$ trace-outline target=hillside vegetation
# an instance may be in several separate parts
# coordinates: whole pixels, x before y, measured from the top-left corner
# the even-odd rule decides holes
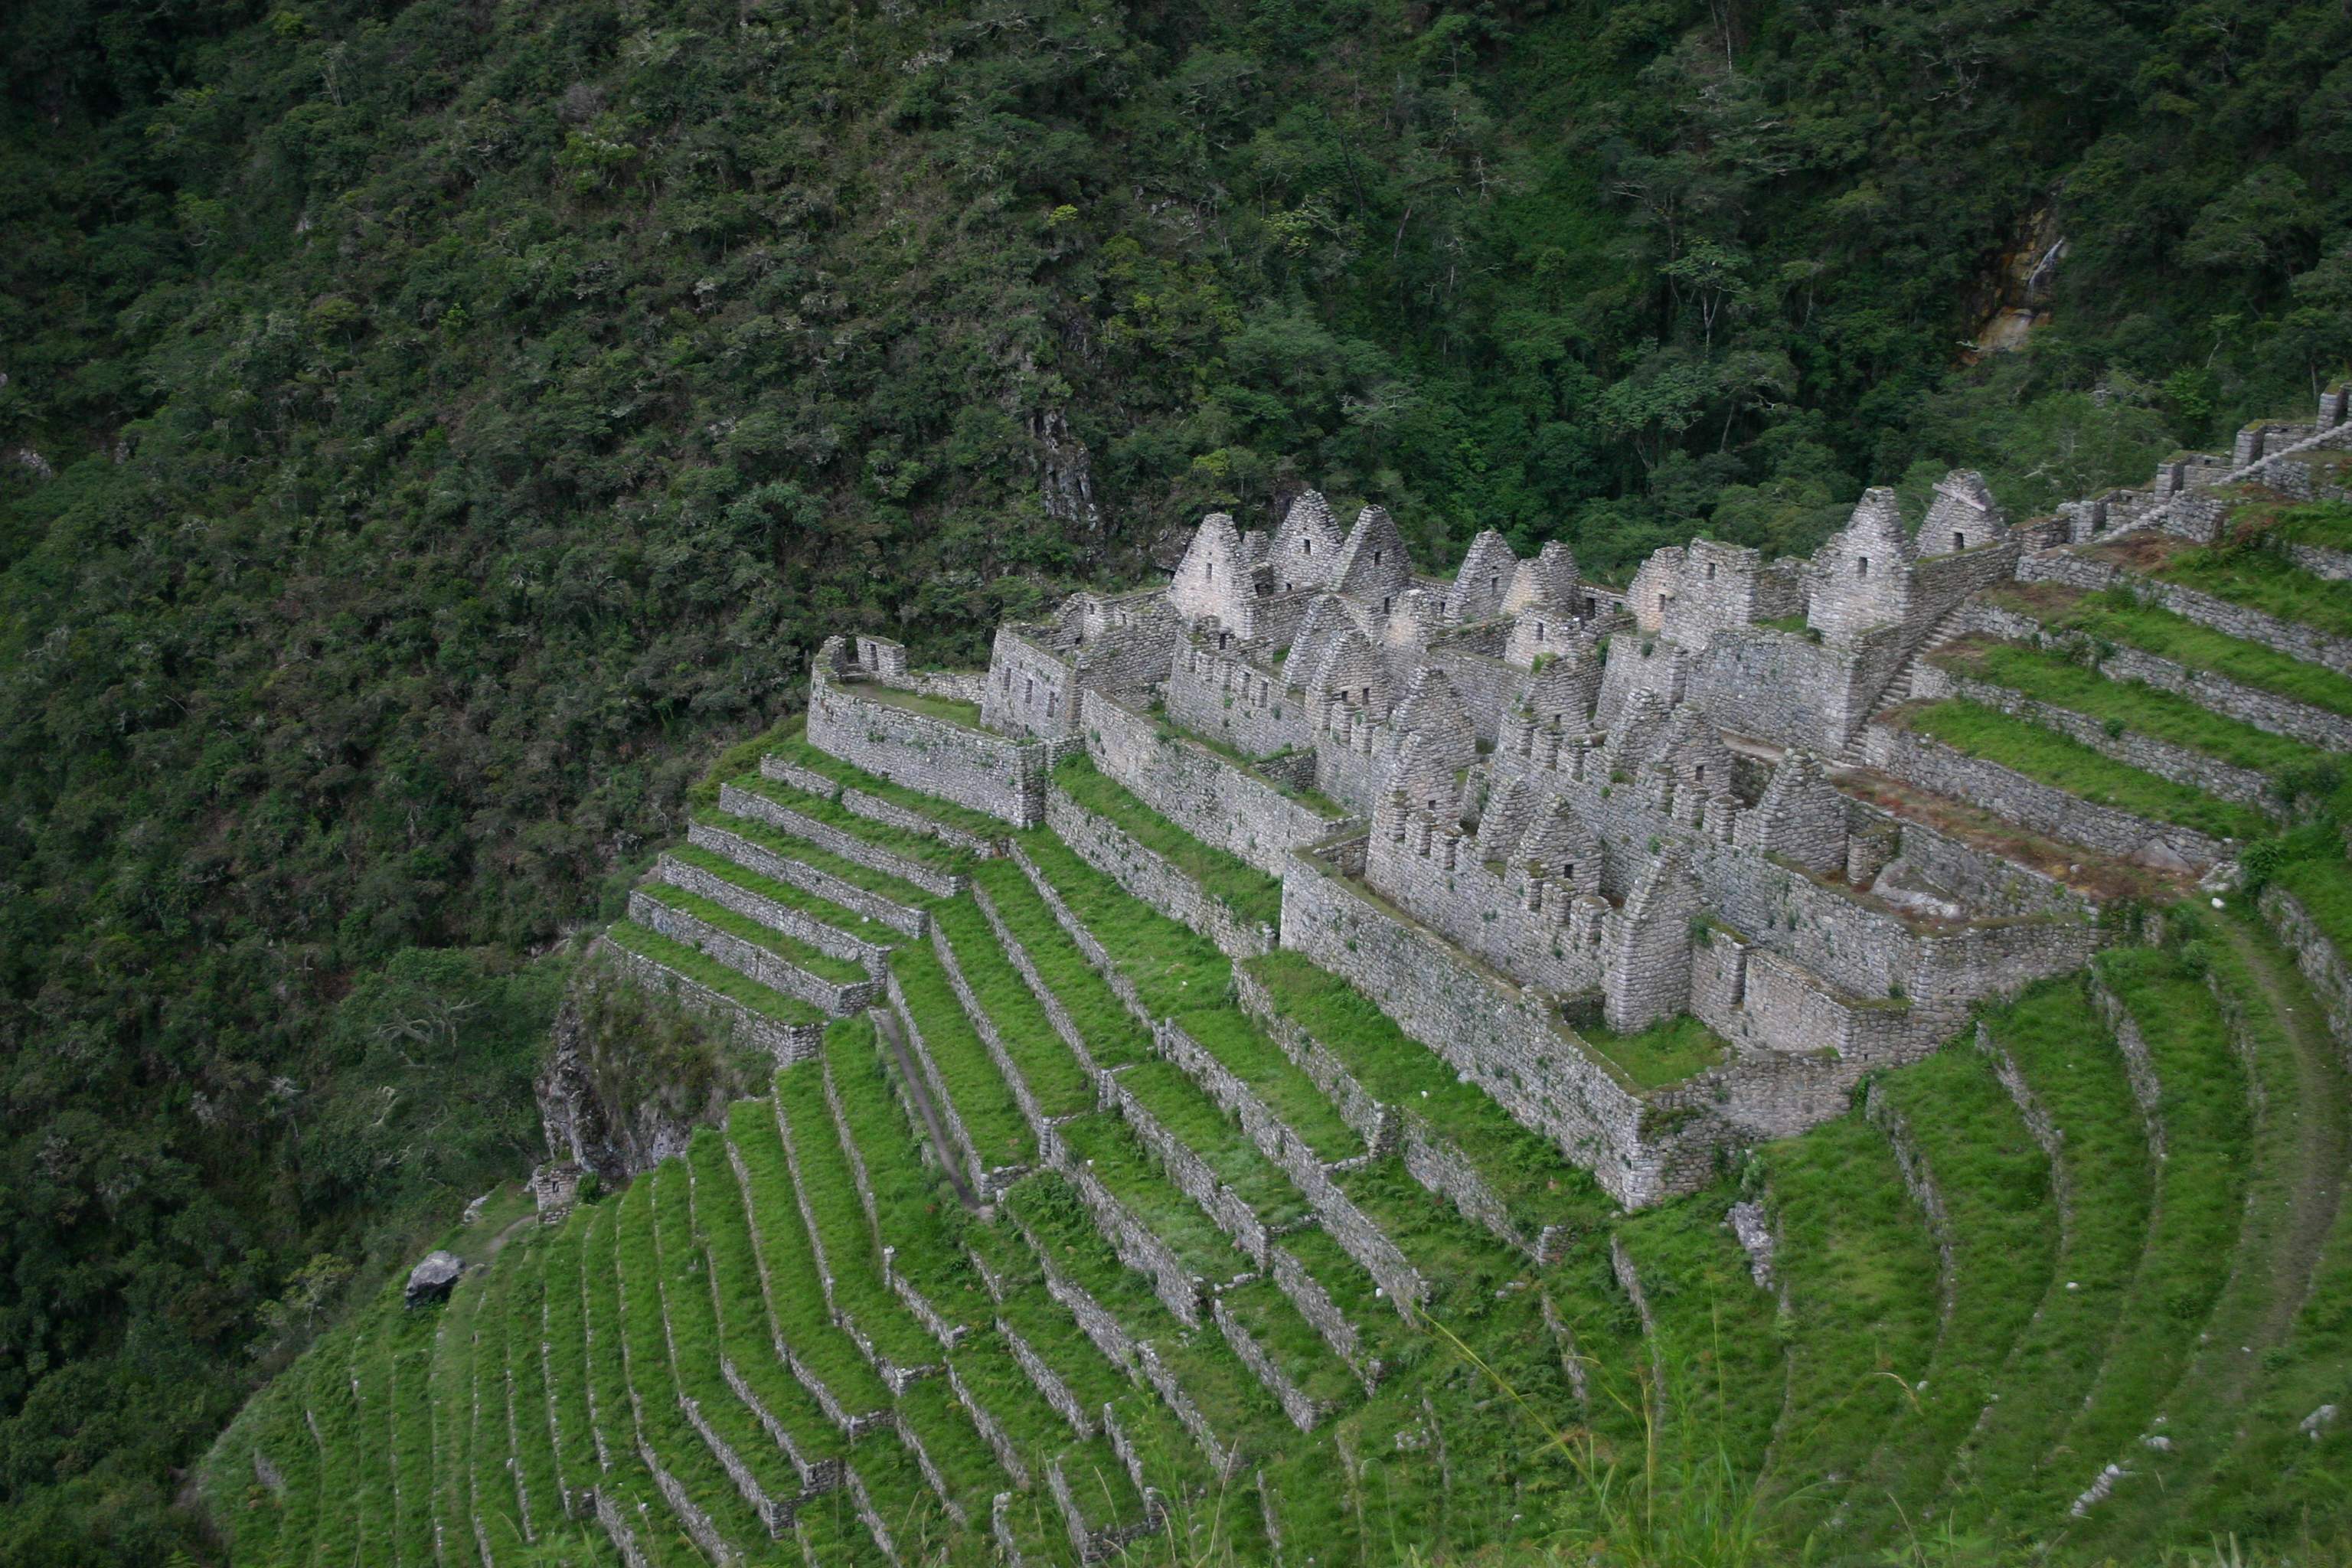
[[[1694,531],[1783,550],[1820,538],[1862,487],[1975,464],[2019,515],[2308,399],[2352,350],[2352,21],[2339,5],[2019,8],[1957,1],[1870,12],[1791,3],[1412,6],[760,4],[24,0],[0,22],[0,1563],[152,1563],[205,1546],[169,1504],[184,1468],[255,1384],[540,1142],[528,1085],[564,978],[548,952],[567,927],[618,913],[626,879],[684,826],[686,787],[713,751],[779,716],[818,637],[858,623],[956,658],[1076,578],[1137,577],[1160,531],[1219,505],[1255,520],[1302,478],[1391,506],[1432,561],[1488,525],[1523,547],[1561,536],[1601,571]],[[2062,233],[2046,325],[2025,352],[1964,369],[1958,346]]]

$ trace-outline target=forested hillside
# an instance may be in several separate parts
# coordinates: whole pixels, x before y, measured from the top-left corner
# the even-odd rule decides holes
[[[817,639],[857,623],[949,659],[1076,581],[1139,577],[1160,533],[1220,506],[1257,522],[1303,481],[1390,506],[1433,563],[1489,526],[1523,549],[1557,536],[1602,574],[1694,531],[1782,551],[1811,547],[1865,486],[1979,466],[2019,516],[2308,401],[2352,352],[2352,13],[2315,4],[2027,5],[1944,0],[1860,9],[1770,0],[1447,7],[1309,0],[1152,5],[423,0],[403,5],[23,0],[0,18],[0,1563],[151,1562],[211,1552],[171,1505],[182,1468],[253,1386],[467,1199],[535,1157],[530,1080],[563,978],[546,954],[567,928],[606,915],[714,752],[783,714]],[[2048,311],[2021,351],[1979,357],[1968,347],[2001,309]]]

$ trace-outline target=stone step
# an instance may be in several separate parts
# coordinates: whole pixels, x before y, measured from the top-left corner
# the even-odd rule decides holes
[[[967,887],[969,879],[927,857],[904,852],[820,818],[814,812],[831,807],[830,802],[763,777],[721,784],[718,803],[721,811],[758,822],[827,853],[911,886],[932,897],[952,897]],[[876,837],[894,832],[876,825]]]
[[[867,917],[791,884],[747,868],[722,854],[688,843],[663,853],[651,874],[659,880],[719,904],[833,957],[853,963],[877,978],[899,933]]]

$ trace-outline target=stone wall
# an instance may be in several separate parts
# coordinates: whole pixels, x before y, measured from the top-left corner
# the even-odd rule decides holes
[[[2102,645],[2097,650],[2095,668],[2111,679],[2139,681],[2158,689],[2183,695],[2215,711],[2266,731],[2335,750],[2352,750],[2352,719],[2231,681],[2225,677],[2126,646]],[[2044,641],[2074,650],[2092,646],[2093,639],[2079,634],[2053,633],[2036,619],[1980,602],[1968,606],[1960,628],[2007,638]]]
[[[888,948],[879,943],[867,942],[785,905],[764,899],[716,874],[666,853],[657,860],[655,874],[667,883],[716,902],[738,914],[801,941],[834,957],[862,964],[872,974],[877,974],[887,962]]]
[[[1339,825],[1200,743],[1163,731],[1147,716],[1105,699],[1087,703],[1086,741],[1087,752],[1100,770],[1156,811],[1201,841],[1229,851],[1270,875],[1279,875],[1289,848],[1328,837]],[[1036,820],[1043,820],[1045,793],[1042,784],[1036,795]]]
[[[1449,679],[1479,740],[1490,744],[1496,740],[1502,718],[1528,679],[1528,671],[1500,658],[1501,644],[1491,634],[1508,626],[1504,624],[1465,626],[1432,641],[1425,655],[1426,662],[1444,671]]]
[[[809,973],[774,952],[663,903],[640,889],[631,890],[627,918],[662,935],[706,952],[714,960],[773,990],[806,1002],[835,1016],[845,1016],[870,1005],[877,988],[874,980],[839,984]]]
[[[2223,763],[2209,753],[2127,730],[2111,735],[2101,720],[2032,698],[2014,689],[1923,663],[1911,691],[1915,700],[1957,697],[2034,721],[2126,764],[2221,798],[2256,806],[2276,816],[2284,815],[2264,773]]]
[[[1544,1005],[1502,978],[1475,970],[1444,941],[1376,902],[1328,869],[1312,855],[1301,853],[1285,879],[1284,944],[1345,979],[1528,1128],[1551,1139],[1572,1162],[1592,1171],[1606,1191],[1629,1206],[1641,1206],[1703,1184],[1714,1172],[1713,1142],[1696,1118],[1654,1118],[1633,1089],[1553,1021]]]
[[[1238,1121],[1255,1147],[1292,1181],[1334,1240],[1370,1273],[1401,1310],[1426,1300],[1429,1287],[1400,1249],[1333,1180],[1324,1161],[1252,1089],[1226,1068],[1215,1056],[1171,1020],[1160,1020],[1153,1027],[1158,1052],[1183,1070],[1221,1109]]]
[[[1026,1171],[1024,1166],[987,1167],[978,1159],[976,1145],[956,1109],[943,1078],[906,1000],[895,973],[885,972],[884,985],[892,1011],[928,1089],[935,1110],[941,1119],[954,1146],[951,1151],[940,1151],[943,1156],[951,1155],[962,1162],[971,1187],[990,1202]]]
[[[1273,927],[1246,920],[1176,866],[1139,842],[1114,822],[1086,808],[1056,786],[1048,791],[1045,820],[1056,837],[1088,864],[1118,882],[1124,890],[1213,942],[1225,955],[1238,960],[1263,955],[1276,945]]]
[[[1684,700],[1691,660],[1689,651],[1654,634],[1619,634],[1609,640],[1594,721],[1605,729],[1612,724],[1636,691],[1653,692],[1669,709]]]
[[[1000,626],[994,638],[990,667],[982,683],[982,722],[992,731],[1032,738],[1053,738],[1074,732],[1079,719],[1078,675],[1071,660],[1046,642],[1051,628],[1006,626]]]
[[[2191,865],[2210,865],[2231,853],[2226,845],[2193,829],[2165,824],[2092,803],[1999,764],[1969,756],[1929,738],[1880,724],[1864,732],[1864,753],[1870,764],[1906,783],[1976,804],[2029,829],[2126,858],[2138,857],[2153,843],[2160,843]]]
[[[2347,1069],[2352,1069],[2352,971],[2302,902],[2283,888],[2274,884],[2265,888],[2259,898],[2260,910],[2281,942],[2294,953],[2299,967],[2326,1012],[2328,1028],[2345,1059]]]
[[[2121,580],[2139,597],[2223,634],[2266,646],[2283,654],[2345,674],[2352,674],[2352,640],[2328,636],[2303,623],[2284,619],[2182,585],[2125,574],[2107,563],[2060,552],[2046,552],[2023,558],[2016,574],[2022,580],[2051,580],[2095,592]]]
[[[810,817],[763,795],[722,783],[718,804],[723,812],[761,822],[836,857],[911,884],[937,897],[953,897],[968,884],[967,878],[942,872],[927,863],[882,848],[857,836]]]
[[[1302,1432],[1311,1432],[1331,1413],[1310,1398],[1282,1369],[1220,1299],[1211,1304],[1214,1322],[1239,1359],[1272,1394],[1294,1426]]]
[[[688,1008],[725,1022],[739,1043],[768,1053],[779,1067],[813,1058],[820,1051],[824,1025],[787,1025],[759,1014],[697,980],[600,937],[597,947],[608,954],[619,971],[644,988],[669,993]]]
[[[1026,828],[1042,819],[1044,780],[1056,754],[1048,744],[1019,742],[869,699],[828,677],[820,666],[813,671],[806,735],[812,744],[867,772]]]
[[[1253,756],[1265,756],[1310,745],[1315,733],[1304,693],[1286,687],[1281,674],[1255,663],[1236,650],[1222,650],[1197,637],[1178,647],[1167,679],[1165,700],[1168,717],[1178,725]]]
[[[883,797],[844,784],[827,774],[799,766],[776,754],[763,755],[759,769],[763,777],[836,802],[853,814],[892,828],[930,837],[952,847],[985,858],[1001,853],[1001,839],[974,834]]]
[[[698,822],[688,827],[688,843],[720,855],[758,874],[797,887],[907,935],[921,936],[929,918],[924,911],[897,903],[803,862],[780,855],[739,835],[711,824]]]

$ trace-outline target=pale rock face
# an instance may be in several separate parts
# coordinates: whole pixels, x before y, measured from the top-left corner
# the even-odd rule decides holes
[[[412,1271],[405,1285],[404,1295],[405,1306],[414,1308],[445,1300],[464,1271],[464,1264],[457,1255],[444,1250],[435,1250],[420,1261]]]

